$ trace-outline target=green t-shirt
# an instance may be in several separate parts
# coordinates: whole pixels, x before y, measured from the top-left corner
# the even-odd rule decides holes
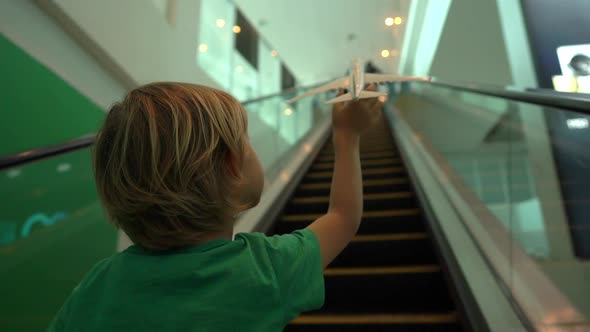
[[[320,308],[324,301],[324,284],[321,258],[318,239],[312,231],[305,229],[289,234],[268,237],[260,233],[238,233],[234,240],[225,239],[215,240],[186,250],[164,254],[156,254],[145,251],[136,245],[98,263],[74,290],[55,318],[48,331],[52,332],[135,331],[214,331],[218,332],[231,331],[280,332],[288,322],[304,311]]]

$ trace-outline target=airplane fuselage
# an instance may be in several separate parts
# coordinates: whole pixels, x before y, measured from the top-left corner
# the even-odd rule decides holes
[[[364,72],[361,66],[361,62],[359,58],[357,58],[351,63],[350,75],[349,86],[350,84],[349,90],[354,101],[355,100],[359,99],[362,90],[364,85]]]

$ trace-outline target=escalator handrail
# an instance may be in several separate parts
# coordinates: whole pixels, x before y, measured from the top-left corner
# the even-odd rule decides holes
[[[58,156],[70,152],[76,151],[93,145],[95,140],[95,133],[91,133],[84,136],[65,142],[50,146],[46,146],[25,151],[19,153],[6,156],[0,156],[0,171],[43,159]],[[294,87],[286,89],[280,92],[252,99],[242,102],[242,105],[246,105],[283,95],[292,94],[302,89],[312,89],[322,84],[316,84],[300,87]]]
[[[297,86],[285,89],[279,92],[247,100],[247,101],[242,102],[241,101],[242,105],[247,105],[253,103],[259,102],[267,99],[271,99],[271,98],[295,93],[300,90],[306,90],[315,88],[320,86],[329,82],[330,81],[326,81],[326,82],[317,83],[304,86],[301,86],[297,87]]]
[[[29,150],[24,152],[4,157],[0,157],[0,171],[42,159],[56,156],[82,149],[90,146],[94,144],[95,138],[95,134],[91,134],[63,143]]]
[[[574,96],[567,94],[555,94],[555,91],[551,90],[551,94],[547,93],[542,93],[529,90],[514,90],[503,88],[473,84],[459,84],[446,82],[433,78],[430,82],[418,83],[421,84],[430,84],[456,90],[485,95],[493,96],[516,101],[534,104],[542,106],[560,108],[590,115],[590,98],[585,98]],[[12,155],[0,157],[0,171],[38,160],[55,156],[74,151],[91,146],[94,142],[95,134],[88,134],[86,136],[52,146],[44,147],[33,149]],[[241,102],[246,105],[283,95],[292,94],[302,89],[310,89],[319,86],[324,83],[317,83],[303,87],[294,87],[286,89],[278,93],[268,95]]]
[[[556,91],[547,89],[545,93],[541,93],[544,89],[507,89],[507,88],[473,84],[459,84],[442,81],[435,78],[432,81],[425,84],[430,84],[456,90],[497,97],[505,99],[528,103],[544,106],[574,111],[579,113],[590,114],[590,95],[586,94],[570,94],[560,93]]]

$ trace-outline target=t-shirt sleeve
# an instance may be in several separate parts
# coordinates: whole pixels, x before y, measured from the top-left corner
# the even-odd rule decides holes
[[[280,291],[281,302],[285,310],[285,319],[290,320],[296,317],[302,312],[321,308],[324,302],[324,282],[320,248],[318,238],[310,229],[304,229],[288,234],[265,237],[267,251],[275,272],[276,278]]]
[[[281,293],[281,297],[286,311],[286,319],[296,318],[301,312],[320,308],[324,302],[324,283],[323,272],[319,242],[315,234],[311,230],[305,229],[296,231],[290,234],[272,236],[268,238],[269,248],[269,255],[272,261]]]
[[[46,331],[47,332],[60,332],[65,331],[66,327],[66,320],[69,313],[69,308],[71,299],[69,297],[68,300],[63,304],[61,308],[58,312],[54,317]]]

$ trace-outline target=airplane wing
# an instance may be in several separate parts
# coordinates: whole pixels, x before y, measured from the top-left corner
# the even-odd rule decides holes
[[[364,73],[364,83],[379,83],[394,82],[417,81],[423,81],[427,82],[431,80],[429,77],[402,76],[386,74],[382,74]]]
[[[294,102],[303,98],[323,92],[336,89],[343,88],[347,87],[349,82],[349,77],[347,76],[335,80],[329,83],[304,93],[291,99],[286,101],[286,102],[290,104]]]
[[[330,100],[326,101],[326,104],[332,104],[340,102],[349,101],[353,99],[351,93],[347,93],[342,95],[341,95],[334,98]]]

